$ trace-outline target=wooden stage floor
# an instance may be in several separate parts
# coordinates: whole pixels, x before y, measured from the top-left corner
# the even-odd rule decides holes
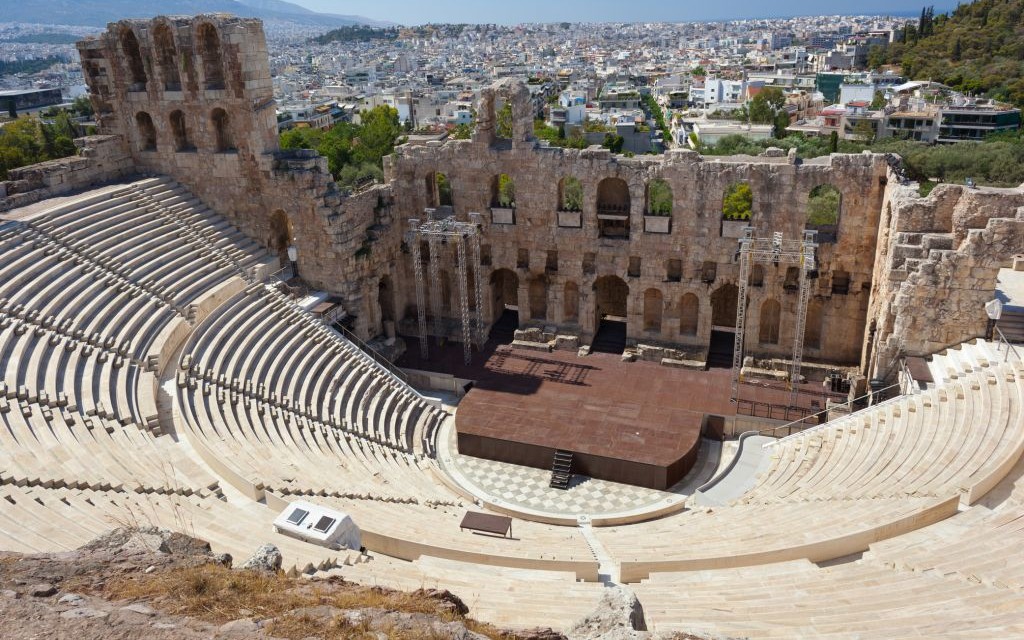
[[[730,402],[730,369],[699,371],[672,368],[649,362],[622,362],[619,355],[596,353],[583,357],[568,351],[547,353],[488,343],[482,352],[474,351],[471,365],[463,365],[461,344],[431,345],[431,359],[420,361],[417,340],[407,338],[407,351],[398,364],[403,367],[443,372],[474,381],[474,386],[460,402],[455,421],[462,453],[549,469],[554,449],[563,449],[591,459],[589,475],[660,488],[661,481],[636,480],[638,475],[650,474],[652,468],[669,469],[666,486],[696,458],[704,414],[735,416],[737,404]],[[788,404],[788,392],[744,384],[741,397]],[[600,468],[619,466],[611,476]]]

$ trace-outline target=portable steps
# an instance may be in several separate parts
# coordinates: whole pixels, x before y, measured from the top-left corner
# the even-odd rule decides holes
[[[550,487],[564,490],[568,490],[572,476],[573,452],[562,450],[556,450],[553,461],[551,479],[549,485]]]

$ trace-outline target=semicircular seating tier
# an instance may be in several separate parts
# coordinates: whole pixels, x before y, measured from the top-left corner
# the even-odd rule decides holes
[[[653,572],[733,567],[804,558],[820,562],[866,550],[870,544],[941,521],[980,499],[1007,474],[1024,450],[1024,373],[1019,362],[1001,362],[991,344],[980,341],[957,350],[956,371],[931,389],[906,395],[762,446],[771,461],[746,493],[726,506],[694,509],[667,518],[639,524],[598,530],[598,537],[621,563],[625,580],[643,579]],[[941,355],[936,358],[945,364],[953,355]]]
[[[633,584],[654,631],[695,630],[750,637],[963,635],[1005,637],[1023,634],[1024,584],[1024,366],[990,343],[977,341],[932,357],[933,386],[765,445],[765,464],[735,501],[636,524],[597,528],[555,526],[515,519],[512,539],[459,531],[465,499],[447,484],[434,460],[436,435],[447,415],[264,281],[278,261],[179,185],[157,177],[15,210],[0,222],[0,502],[0,548],[30,552],[72,549],[115,525],[154,525],[175,528],[208,540],[216,550],[243,557],[265,541],[279,545],[290,568],[401,588],[436,586],[460,593],[483,620],[516,626],[546,624],[564,629],[601,598],[597,566]],[[300,496],[352,514],[372,555],[317,547],[273,532],[272,521],[290,499]]]

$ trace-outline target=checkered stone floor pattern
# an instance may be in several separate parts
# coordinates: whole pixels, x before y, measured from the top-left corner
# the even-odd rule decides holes
[[[563,514],[569,513],[584,514],[611,513],[635,509],[646,504],[655,503],[675,494],[575,475],[568,491],[548,487],[551,475],[550,471],[465,456],[457,456],[457,465],[470,481],[485,492],[508,502],[535,510]]]

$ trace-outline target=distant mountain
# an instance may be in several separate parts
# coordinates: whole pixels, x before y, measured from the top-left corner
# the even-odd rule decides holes
[[[348,15],[322,14],[283,0],[33,0],[29,2],[5,2],[5,9],[0,15],[0,22],[13,22],[94,26],[101,26],[125,18],[146,18],[158,15],[187,15],[203,13],[228,13],[245,17],[257,17],[266,20],[278,20],[304,25],[331,28],[348,25],[361,24],[378,26],[388,24],[360,16]]]

